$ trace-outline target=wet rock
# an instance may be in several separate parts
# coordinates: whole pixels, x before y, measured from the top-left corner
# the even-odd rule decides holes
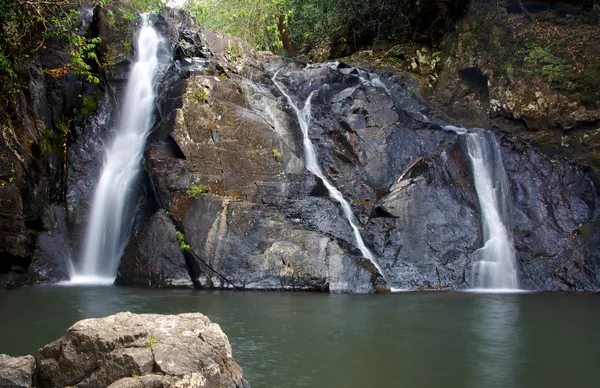
[[[39,233],[35,235],[33,254],[31,259],[31,263],[27,271],[30,283],[56,282],[69,279],[69,261],[71,256],[65,210],[62,206],[56,205],[52,205],[47,211],[46,217],[44,217],[44,229],[47,231]]]
[[[175,228],[162,208],[152,216],[149,221],[134,232],[121,260],[116,281],[116,285],[126,285],[143,286],[153,288],[186,288],[193,287],[184,255],[180,247]]]
[[[65,336],[47,345],[37,352],[37,387],[46,387],[74,385],[81,387],[110,386],[121,387],[170,386],[241,387],[248,386],[242,376],[242,371],[232,358],[232,351],[227,337],[217,325],[201,314],[183,314],[175,316],[146,314],[137,315],[126,312],[104,318],[81,320],[68,329]],[[140,379],[131,378],[133,374]]]
[[[118,82],[122,82],[126,80],[130,65],[133,61],[134,45],[133,47],[134,33],[139,22],[139,17],[136,11],[129,2],[118,1],[114,1],[95,8],[91,29],[93,36],[98,36],[101,40],[101,44],[97,47],[99,61],[109,80]]]
[[[600,55],[598,48],[598,23],[585,20],[592,15],[586,11],[566,23],[563,17],[549,10],[536,15],[537,23],[531,23],[521,14],[491,12],[488,6],[474,5],[465,19],[457,24],[457,29],[443,40],[438,83],[429,91],[435,104],[456,121],[474,127],[491,128],[527,140],[531,140],[546,153],[557,158],[574,159],[587,168],[596,185],[600,184],[597,131],[600,118],[599,94],[600,76],[597,65]],[[595,38],[586,40],[587,33]]]
[[[172,96],[158,103],[168,123],[156,124],[159,130],[146,151],[147,171],[157,203],[169,211],[190,248],[187,264],[197,286],[223,288],[325,290],[332,292],[376,292],[391,288],[410,289],[463,289],[469,287],[473,255],[482,245],[480,209],[468,155],[461,136],[443,129],[441,120],[448,117],[429,106],[419,94],[421,85],[406,76],[373,74],[338,63],[310,65],[253,54],[244,47],[235,59],[230,50],[235,41],[204,31],[175,11],[165,12],[168,35],[186,38],[178,52],[179,68],[171,70]],[[591,231],[598,218],[595,193],[580,170],[545,158],[531,148],[524,148],[504,137],[503,153],[515,206],[511,212],[523,287],[534,289],[596,289],[597,255]],[[359,253],[349,224],[336,201],[329,198],[325,184],[305,170],[302,138],[295,112],[269,79],[280,69],[278,77],[300,110],[312,94],[309,133],[323,171],[350,203],[363,238],[383,269],[382,274]],[[474,62],[455,67],[462,86],[448,89],[447,99],[457,107],[473,101],[475,121],[487,116],[487,109],[481,102],[494,96],[487,83],[493,75]],[[524,123],[511,117],[511,134],[521,133]],[[428,67],[439,54],[431,53],[420,65]],[[539,204],[552,202],[552,212],[541,212]],[[453,86],[447,73],[439,83]],[[147,242],[139,240],[140,250],[150,249]],[[535,190],[537,181],[552,183]]]
[[[584,232],[597,223],[599,204],[593,183],[576,167],[560,163],[536,152],[526,145],[506,140],[503,144],[503,157],[511,187],[514,204],[512,209],[514,238],[518,254],[521,284],[522,288],[540,290],[590,291],[600,289],[596,275],[600,269],[600,263],[597,259],[599,253],[597,245],[590,245]]]
[[[0,386],[7,387],[28,387],[32,386],[34,373],[36,364],[35,359],[30,355],[22,357],[11,357],[0,353]]]

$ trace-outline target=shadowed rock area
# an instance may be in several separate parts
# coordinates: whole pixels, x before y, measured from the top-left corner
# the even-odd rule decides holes
[[[67,330],[65,336],[47,345],[38,351],[35,359],[31,356],[13,358],[0,354],[0,382],[2,386],[37,387],[75,386],[80,387],[228,387],[250,387],[243,378],[241,369],[232,358],[232,351],[227,337],[218,326],[202,314],[196,313],[175,315],[135,314],[125,312],[103,318],[81,320]]]

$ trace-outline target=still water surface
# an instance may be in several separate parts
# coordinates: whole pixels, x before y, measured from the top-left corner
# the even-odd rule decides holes
[[[173,314],[187,312],[201,312],[219,324],[230,338],[235,359],[243,368],[245,377],[253,387],[328,387],[493,388],[531,388],[600,387],[600,294],[520,294],[408,293],[384,295],[335,295],[300,293],[166,291],[111,287],[81,287],[37,286],[0,293],[0,353],[19,355],[35,352],[37,348],[61,336],[67,328],[79,319],[104,316],[121,311]]]

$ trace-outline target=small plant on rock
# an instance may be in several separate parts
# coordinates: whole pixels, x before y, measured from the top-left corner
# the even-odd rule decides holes
[[[192,185],[187,191],[188,196],[191,198],[197,198],[198,195],[206,191],[206,189],[204,185],[202,184],[194,184],[196,185]]]
[[[188,93],[185,98],[187,103],[196,102],[208,102],[209,98],[208,94],[207,93],[204,89],[201,88],[196,91]]]
[[[156,342],[156,338],[152,335],[150,335],[146,343],[146,347],[150,349]]]
[[[191,246],[185,242],[185,236],[181,231],[177,231],[176,234],[180,247],[181,250],[184,251],[189,251],[191,250]]]
[[[272,148],[272,154],[275,159],[276,159],[282,156],[282,155],[276,148]]]

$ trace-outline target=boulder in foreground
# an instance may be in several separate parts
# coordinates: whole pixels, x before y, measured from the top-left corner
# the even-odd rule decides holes
[[[11,357],[0,353],[0,387],[30,387],[32,382],[35,368],[35,359],[30,355],[22,357]]]
[[[250,387],[242,376],[242,369],[232,360],[232,351],[227,337],[217,324],[213,323],[204,315],[197,313],[174,315],[138,314],[124,312],[104,318],[82,320],[74,324],[63,337],[41,348],[37,354],[36,378],[38,387],[74,386],[79,387],[225,387]]]

